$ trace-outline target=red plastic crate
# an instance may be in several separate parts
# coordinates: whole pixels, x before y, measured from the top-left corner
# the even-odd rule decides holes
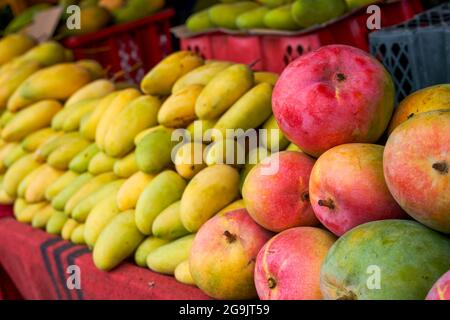
[[[196,52],[208,59],[223,59],[247,64],[254,63],[254,69],[270,71],[280,73],[292,60],[305,53],[325,45],[334,44],[347,44],[369,51],[369,42],[368,37],[369,31],[366,26],[367,18],[366,8],[362,8],[351,15],[328,25],[310,32],[292,36],[268,35],[234,35],[218,32],[210,33],[189,38],[180,39],[182,49]],[[401,0],[397,2],[380,4],[382,27],[394,25],[407,20],[423,10],[420,0]]]
[[[96,32],[80,36],[70,37],[64,40],[63,43],[67,48],[72,49],[76,60],[85,59],[93,59],[98,61],[102,66],[108,70],[111,75],[119,72],[123,73],[122,79],[128,81],[139,83],[147,72],[163,58],[172,52],[170,29],[170,19],[174,14],[174,9],[168,9],[163,11],[142,19],[109,27]]]

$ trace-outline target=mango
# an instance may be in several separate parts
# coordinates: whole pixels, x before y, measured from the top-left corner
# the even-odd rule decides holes
[[[205,86],[210,82],[213,77],[228,67],[232,65],[232,62],[220,61],[212,61],[196,68],[189,72],[184,75],[177,80],[173,86],[172,90],[172,94],[177,92],[183,89],[188,86],[195,85]]]
[[[71,96],[67,100],[64,107],[80,102],[84,100],[88,100],[97,99],[103,98],[111,93],[115,90],[115,86],[113,82],[109,80],[105,79],[99,79],[85,85],[78,90]]]
[[[32,203],[43,201],[45,200],[45,193],[47,188],[53,183],[61,176],[63,175],[63,172],[53,168],[48,165],[43,165],[37,173],[33,177],[29,183],[25,191],[24,197],[27,202]]]
[[[62,109],[61,104],[54,100],[44,100],[34,104],[23,110],[20,110],[3,129],[1,133],[2,137],[5,141],[19,141],[26,136],[38,130],[49,126],[54,115]]]
[[[57,149],[65,145],[71,145],[80,141],[86,141],[81,135],[80,133],[76,132],[71,132],[73,133],[68,133],[60,135],[55,135],[55,137],[49,139],[43,143],[38,147],[34,153],[34,158],[41,162],[45,161],[50,154]]]
[[[236,140],[232,138],[228,139],[224,139],[218,140],[213,143],[209,145],[205,151],[205,163],[209,166],[220,164],[227,164],[234,167],[238,167],[245,163],[245,146],[243,140]]]
[[[3,110],[2,114],[0,118],[0,124],[1,128],[4,128],[9,121],[13,118],[15,114],[12,112],[8,110]]]
[[[37,149],[43,144],[50,139],[63,134],[64,133],[54,131],[52,128],[48,127],[36,131],[30,134],[23,139],[21,143],[22,149],[28,152],[33,152]]]
[[[82,139],[78,139],[68,144],[64,144],[55,149],[53,152],[51,152],[47,159],[47,163],[56,169],[65,170],[67,169],[70,162],[76,155],[84,149],[90,144],[88,140]]]
[[[236,3],[224,4],[219,4],[212,6],[209,10],[209,15],[211,22],[221,28],[232,29],[238,29],[236,22],[237,18],[243,13],[258,8],[258,4],[254,2],[250,1],[241,1]]]
[[[85,225],[83,224],[79,224],[73,231],[70,238],[70,241],[75,244],[80,245],[85,245],[84,233]]]
[[[17,143],[7,143],[1,147],[0,148],[0,171],[2,174],[6,171],[7,167],[5,164],[4,160],[9,156],[14,149],[17,149]]]
[[[146,173],[152,174],[157,173],[166,168],[171,164],[171,157],[172,149],[176,146],[176,141],[172,141],[172,130],[162,127],[160,127],[147,134],[137,145],[135,153],[136,155],[136,161],[139,169]]]
[[[103,152],[99,150],[92,158],[89,163],[88,168],[88,172],[89,172],[94,175],[102,174],[103,173],[112,171],[115,161],[115,159],[107,155]]]
[[[245,202],[242,198],[231,203],[217,213],[217,215],[221,215],[226,213],[229,212],[241,209],[245,209]]]
[[[140,244],[135,253],[135,254],[134,258],[137,265],[141,267],[147,267],[147,255],[161,246],[166,244],[170,241],[162,239],[161,239],[151,236],[149,236]]]
[[[215,27],[215,25],[211,20],[209,16],[209,11],[210,10],[207,9],[200,11],[193,14],[186,20],[186,28],[192,32],[201,32]]]
[[[67,201],[85,184],[92,179],[92,174],[86,173],[78,176],[69,183],[53,198],[51,203],[53,208],[60,211],[64,210]]]
[[[65,62],[73,61],[73,58],[68,55],[66,50],[61,44],[56,41],[46,41],[32,48],[19,58],[20,60],[27,61],[34,61],[40,64],[41,66],[46,67]]]
[[[135,173],[139,171],[139,169],[136,161],[135,152],[133,151],[123,158],[119,159],[116,160],[113,167],[113,172],[119,177],[123,178],[127,178],[131,176]]]
[[[106,71],[102,66],[100,63],[95,60],[91,59],[83,59],[75,62],[75,64],[87,70],[91,76],[91,80],[95,80],[97,79],[106,77]]]
[[[28,204],[26,202],[23,198],[17,198],[14,202],[13,208],[13,212],[14,216],[16,216],[20,214],[21,211],[25,209]]]
[[[175,168],[179,175],[186,179],[191,179],[206,166],[203,159],[203,153],[206,147],[205,145],[199,142],[190,142],[180,146],[176,153],[175,158]]]
[[[110,196],[111,193],[117,193],[126,180],[120,179],[108,183],[100,187],[100,188],[88,195],[75,206],[71,213],[71,217],[80,222],[85,222],[89,214],[93,207],[104,199]]]
[[[265,28],[266,26],[264,22],[264,18],[269,11],[270,10],[266,7],[259,7],[243,13],[238,16],[236,22],[237,27],[242,30],[254,29]]]
[[[328,253],[322,265],[320,279],[321,291],[325,299],[356,300],[423,300],[436,280],[450,268],[450,239],[414,221],[400,220],[383,220],[363,224],[351,230],[337,240]],[[380,277],[378,281],[372,281],[373,275],[379,273]],[[367,284],[378,285],[377,290]]]
[[[99,236],[95,245],[93,253],[93,260],[96,267],[102,270],[111,270],[132,254],[143,240],[145,236],[137,229],[135,222],[135,214],[133,210],[131,210],[119,214],[105,227]]]
[[[159,125],[149,128],[146,129],[138,133],[135,138],[134,141],[135,146],[149,133],[159,129],[164,128],[163,126]]]
[[[62,211],[54,211],[52,215],[48,221],[46,227],[46,232],[50,234],[53,234],[57,235],[61,234],[62,229],[68,218]]]
[[[215,130],[218,130],[225,138],[227,129],[241,129],[245,130],[258,127],[266,121],[272,115],[272,106],[271,102],[273,86],[267,83],[261,83],[252,88],[245,94],[226,111],[217,122],[214,127]]]
[[[173,275],[177,266],[182,262],[188,259],[190,250],[196,234],[190,234],[167,244],[161,246],[148,254],[147,259],[147,266],[152,270],[161,273]]]
[[[109,94],[105,97],[101,99],[94,111],[90,114],[85,116],[80,123],[80,128],[79,130],[84,137],[92,141],[96,139],[96,130],[99,123],[103,115],[106,111],[112,102],[118,94],[118,91]]]
[[[347,10],[346,0],[296,0],[292,6],[292,16],[297,24],[303,28],[307,28],[317,24],[320,24],[336,18],[344,14]]]
[[[263,160],[271,155],[271,154],[265,147],[261,146],[253,149],[249,151],[247,157],[246,162],[243,169],[240,172],[240,186],[241,194],[246,177],[253,168],[254,167]]]
[[[147,73],[141,83],[141,88],[144,93],[151,95],[162,96],[169,95],[175,82],[182,76],[194,69],[204,64],[203,59],[195,53],[188,51],[178,51],[165,58]]]
[[[280,76],[276,73],[270,72],[254,72],[254,79],[255,85],[265,82],[270,84],[274,87],[276,83],[279,77]]]
[[[0,204],[6,205],[10,205],[14,203],[15,199],[7,194],[3,189],[0,189]]]
[[[81,124],[81,121],[83,117],[93,112],[99,103],[100,99],[90,99],[88,100],[84,100],[80,102],[65,107],[63,112],[64,118],[61,124],[61,129],[66,132],[69,132],[78,130]],[[53,129],[58,129],[57,127]]]
[[[72,171],[67,171],[56,180],[49,186],[47,188],[45,192],[45,197],[48,201],[52,201],[64,188],[79,176],[78,174]]]
[[[91,160],[99,151],[98,146],[94,143],[93,143],[89,145],[79,153],[70,161],[69,165],[69,169],[75,172],[79,173],[83,173],[87,171],[88,170],[88,166]]]
[[[2,185],[7,194],[14,198],[17,194],[17,189],[22,179],[26,177],[30,172],[39,167],[39,162],[35,161],[32,154],[28,154],[23,157],[14,163],[7,171],[4,176],[3,183]]]
[[[12,111],[17,111],[41,100],[48,99],[63,100],[69,97],[80,88],[92,80],[90,73],[85,68],[73,63],[62,63],[57,65],[48,67],[40,70],[36,72],[25,80],[16,90],[8,101],[7,108]]]
[[[138,133],[147,128],[155,126],[158,122],[157,118],[159,109],[161,105],[160,101],[154,97],[146,95],[135,99],[124,108],[111,122],[104,139],[104,149],[107,154],[112,157],[122,157],[131,151],[134,147],[134,138]]]
[[[292,4],[288,4],[271,10],[264,16],[264,22],[265,26],[271,29],[286,30],[297,30],[301,29],[300,25],[295,21],[291,14],[292,10]]]
[[[61,35],[68,36],[78,36],[98,31],[107,25],[110,19],[110,15],[109,11],[102,7],[95,5],[91,6],[83,6],[81,7],[79,19],[80,19],[80,28],[68,29],[64,23],[59,31]]]
[[[189,233],[182,224],[180,216],[180,200],[170,205],[159,214],[154,221],[152,227],[152,234],[156,237],[163,239],[173,240],[188,234]]]
[[[84,184],[69,198],[64,207],[64,212],[70,216],[74,208],[82,201],[91,194],[98,190],[102,187],[116,179],[115,175],[111,172],[107,173],[104,173],[94,177]]]
[[[184,128],[194,120],[196,119],[195,106],[196,101],[204,86],[196,85],[190,85],[172,94],[163,104],[158,113],[158,122],[166,127],[177,128]]]
[[[27,154],[29,154],[25,151],[24,151],[20,144],[16,144],[5,157],[3,160],[3,165],[7,167],[8,168],[18,160],[25,156]]]
[[[190,272],[189,266],[189,262],[190,261],[186,260],[182,262],[175,268],[174,273],[175,278],[178,282],[189,285],[195,285],[195,281],[194,281]]]
[[[32,221],[35,214],[40,210],[44,208],[47,204],[46,202],[38,202],[40,203],[31,204],[27,204],[25,208],[24,208],[19,212],[15,216],[17,220],[18,221],[22,223],[30,224]]]
[[[32,227],[41,229],[45,229],[46,226],[49,220],[54,213],[56,211],[50,206],[52,205],[48,204],[45,207],[38,211],[33,215],[32,223]]]
[[[99,201],[91,210],[86,219],[84,236],[86,242],[89,247],[94,247],[98,237],[104,228],[120,211],[117,206],[116,200],[117,192],[112,192],[106,197]]]
[[[139,171],[134,174],[128,178],[118,191],[117,196],[117,205],[120,210],[123,211],[134,209],[139,198],[141,194],[149,183],[152,181],[155,176],[144,173]]]
[[[2,67],[0,71],[0,81],[2,85],[0,89],[0,108],[2,109],[6,108],[8,100],[12,95],[17,88],[30,76],[35,72],[40,69],[41,65],[37,62],[32,60],[15,60]]]
[[[273,115],[264,123],[263,128],[267,131],[261,137],[261,144],[265,147],[271,152],[276,152],[285,150],[290,143],[290,141],[285,137],[280,129],[274,116]]]
[[[180,199],[186,186],[186,182],[175,172],[170,170],[166,170],[159,174],[149,183],[141,194],[136,205],[136,225],[143,234],[151,235],[153,222],[160,213],[171,204]]]
[[[210,120],[218,118],[221,115],[229,108],[254,85],[253,74],[248,66],[241,64],[236,64],[227,68],[215,76],[205,87],[197,99],[195,107],[195,114],[201,119],[205,119]]]
[[[3,37],[0,41],[0,66],[8,62],[21,55],[30,49],[35,45],[35,40],[31,37],[23,33],[17,33],[15,34],[11,34]]]
[[[17,198],[25,198],[25,192],[29,184],[45,165],[46,164],[43,164],[29,173],[20,183],[17,190]],[[2,183],[3,177],[0,178],[2,179],[1,181]]]
[[[104,150],[104,144],[109,127],[112,122],[114,118],[118,117],[118,114],[133,100],[141,95],[139,91],[135,89],[124,89],[117,94],[103,113],[98,123],[96,130],[95,140],[98,146],[102,150]]]
[[[112,14],[116,23],[121,23],[125,22],[132,21],[148,16],[162,8],[166,2],[163,0],[128,0],[121,6],[111,11]]]
[[[73,219],[68,218],[61,231],[61,236],[63,240],[69,240],[73,231],[77,226],[78,228],[79,223]]]
[[[181,199],[180,210],[180,214],[181,220],[186,229],[191,232],[197,231],[204,223],[216,213],[234,200],[238,196],[239,190],[239,173],[233,168],[226,165],[216,165],[206,168],[199,172],[189,183]]]

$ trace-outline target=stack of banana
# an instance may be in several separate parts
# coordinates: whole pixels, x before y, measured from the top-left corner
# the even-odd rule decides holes
[[[218,130],[259,128],[278,129],[271,110],[272,87],[277,78],[275,74],[252,71],[248,66],[220,61],[205,61],[194,53],[182,51],[170,55],[151,70],[142,81],[140,89],[120,86],[105,78],[102,68],[95,62],[87,60],[70,62],[70,54],[57,43],[49,42],[20,51],[0,68],[0,106],[4,110],[1,117],[0,168],[1,176],[0,203],[13,204],[16,220],[57,235],[76,244],[85,244],[93,249],[94,265],[103,270],[110,270],[134,254],[136,264],[161,273],[174,275],[180,282],[193,284],[187,261],[190,248],[196,232],[206,221],[219,212],[245,207],[240,196],[240,183],[253,164],[233,165],[221,164],[215,150],[224,146],[226,142],[217,138],[211,143],[199,140],[193,140],[176,149],[174,164],[172,153],[178,142],[172,140],[172,134],[176,128],[184,128],[193,133],[197,124],[201,124],[203,129],[214,128]],[[264,146],[271,151],[273,143],[284,149],[290,143],[281,134],[278,141],[266,140]],[[209,150],[201,162],[191,156],[195,149]],[[248,150],[247,160],[257,157],[255,150]],[[0,40],[0,60],[3,54],[1,44],[6,38]]]

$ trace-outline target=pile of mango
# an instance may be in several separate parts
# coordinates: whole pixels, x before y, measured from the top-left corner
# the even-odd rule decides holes
[[[318,24],[321,24],[341,16],[350,10],[365,6],[371,3],[378,2],[373,0],[259,0],[251,1],[229,0],[221,0],[222,4],[217,4],[209,8],[193,14],[189,18],[186,23],[187,28],[193,32],[200,32],[217,27],[221,28],[237,30],[263,29],[286,30],[290,30],[294,31],[311,27]]]
[[[136,264],[166,274],[175,275],[180,282],[193,284],[187,263],[190,248],[196,232],[203,224],[220,211],[244,207],[240,192],[241,182],[255,161],[240,165],[222,164],[221,153],[216,151],[228,142],[217,137],[208,142],[192,140],[175,148],[178,142],[171,137],[176,129],[184,128],[193,133],[201,123],[203,130],[214,127],[223,133],[226,129],[277,128],[272,114],[271,97],[276,74],[252,71],[249,66],[221,61],[205,61],[194,53],[183,51],[170,55],[151,70],[142,81],[141,90],[131,87],[124,88],[103,77],[105,73],[96,62],[87,60],[70,63],[70,54],[57,43],[49,42],[23,50],[17,50],[16,57],[2,65],[0,71],[1,96],[0,203],[13,204],[16,220],[57,235],[76,244],[85,244],[92,248],[95,265],[102,270],[111,270],[133,254]],[[197,163],[190,155],[197,149],[210,151]],[[278,141],[265,141],[267,146],[280,143],[285,149],[289,143],[281,134]],[[247,159],[256,157],[254,150],[246,153]],[[13,54],[0,51],[0,57]],[[176,149],[175,164],[172,156]]]

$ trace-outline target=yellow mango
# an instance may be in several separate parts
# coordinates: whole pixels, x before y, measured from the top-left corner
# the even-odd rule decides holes
[[[228,212],[233,211],[240,209],[245,209],[245,203],[243,199],[239,199],[231,203],[217,213],[217,215],[223,214]]]
[[[15,216],[17,220],[18,221],[22,223],[32,224],[31,223],[35,214],[39,211],[43,209],[48,203],[46,202],[38,202],[40,203],[31,204],[27,204],[25,208],[24,208]]]
[[[55,211],[51,206],[50,204],[46,204],[46,206],[41,209],[34,214],[32,220],[32,227],[41,229],[45,229],[46,226],[49,220],[54,213]]]
[[[122,213],[113,218],[109,224],[103,229],[95,244],[93,252],[93,261],[97,268],[107,271],[115,267],[132,254],[143,240],[144,236],[138,229],[136,226],[134,216],[134,211],[130,210]],[[122,240],[126,238],[126,242]]]
[[[195,104],[198,97],[203,89],[203,86],[199,85],[190,85],[172,94],[163,104],[158,113],[158,122],[166,127],[177,128],[184,128],[196,119],[195,108]]]
[[[124,157],[115,161],[113,168],[113,172],[119,177],[123,178],[127,178],[139,171],[135,156],[135,152],[133,151]]]
[[[40,167],[39,171],[34,175],[26,188],[24,196],[25,200],[30,203],[40,202],[45,200],[45,193],[46,189],[56,181],[59,177],[63,175],[62,171],[55,169],[48,165],[44,165]]]
[[[156,176],[145,188],[141,194],[136,205],[136,225],[142,233],[149,235],[152,231],[152,225],[155,218],[166,208],[171,204],[180,199],[186,186],[186,182],[175,172],[171,170],[166,170]]]
[[[268,150],[272,152],[276,152],[285,150],[290,143],[280,130],[278,125],[274,116],[273,115],[263,124],[263,129],[265,129],[267,133],[266,135],[262,135],[261,144]]]
[[[177,150],[175,157],[175,168],[179,175],[186,179],[191,179],[206,166],[203,160],[203,153],[206,147],[205,145],[199,142],[191,142],[183,145]]]
[[[178,265],[175,270],[174,273],[175,278],[178,282],[189,285],[195,285],[195,282],[192,277],[190,272],[189,265],[189,261],[185,260]]]
[[[99,150],[96,144],[92,143],[75,156],[70,162],[69,165],[69,169],[75,172],[80,173],[86,172],[88,170],[88,166],[93,157],[99,152]]]
[[[0,173],[2,174],[6,171],[7,167],[4,163],[4,159],[10,154],[12,150],[16,148],[18,144],[16,143],[7,143],[1,147],[0,148]]]
[[[65,106],[66,107],[84,100],[100,99],[106,96],[115,90],[115,86],[113,82],[109,80],[105,79],[99,79],[89,83],[82,87],[77,91],[66,101]]]
[[[16,144],[5,157],[3,160],[3,165],[7,167],[8,168],[14,163],[18,160],[20,159],[27,154],[29,154],[25,151],[24,151],[20,144]]]
[[[68,218],[63,212],[59,211],[54,211],[52,215],[48,221],[46,227],[46,232],[50,234],[60,235],[63,227],[68,219]]]
[[[192,232],[196,231],[209,219],[216,213],[227,205],[235,200],[239,193],[239,173],[233,168],[227,165],[215,165],[206,168],[199,172],[189,183],[181,199],[180,212],[181,220],[186,229]]]
[[[253,73],[248,66],[241,64],[235,64],[218,73],[205,87],[197,99],[195,107],[196,115],[201,119],[206,119],[211,120],[219,117],[253,86],[254,82],[253,77]]]
[[[80,126],[81,120],[84,116],[94,111],[98,104],[101,99],[91,99],[89,100],[84,100],[80,102],[71,105],[64,108],[69,112],[65,112],[65,118],[62,122],[61,129],[66,132],[69,132],[78,130]],[[70,110],[66,108],[70,108]]]
[[[80,131],[84,137],[92,141],[96,139],[96,130],[99,123],[103,115],[118,94],[118,92],[113,92],[101,99],[94,111],[89,115],[88,115],[86,119],[80,123]]]
[[[117,206],[121,211],[125,211],[131,209],[135,209],[139,197],[145,188],[151,181],[155,177],[156,176],[139,171],[134,174],[126,180],[119,190],[117,194]]]
[[[69,199],[81,188],[93,178],[91,174],[86,173],[76,177],[76,178],[71,181],[53,198],[51,203],[53,208],[60,211],[63,211],[66,204]]]
[[[78,222],[73,219],[71,219],[69,218],[65,223],[61,231],[61,235],[62,239],[67,240],[69,240],[73,231],[79,224]]]
[[[8,101],[7,108],[12,111],[17,111],[30,105],[38,101],[46,99],[63,100],[69,97],[80,88],[92,80],[91,75],[86,69],[74,63],[62,63],[57,65],[48,67],[40,70],[36,72],[25,80],[16,90]]]
[[[167,244],[163,245],[148,254],[147,259],[147,264],[150,269],[157,272],[167,274],[173,275],[177,266],[181,263],[189,258],[189,253],[196,234],[190,234]]]
[[[213,77],[228,67],[232,65],[232,62],[219,61],[215,61],[198,67],[187,73],[183,76],[178,79],[173,86],[172,90],[172,94],[177,92],[186,87],[192,85],[198,85],[205,86],[210,82]]]
[[[189,233],[182,224],[180,214],[180,201],[177,201],[169,206],[160,213],[156,218],[153,223],[152,228],[152,234],[156,237],[163,239],[173,240],[183,236]]]
[[[72,171],[67,171],[56,180],[50,185],[47,188],[45,192],[45,197],[48,201],[52,201],[64,188],[76,179],[79,175],[76,173]]]
[[[34,159],[32,154],[28,154],[18,160],[6,171],[3,182],[3,188],[6,192],[6,193],[12,197],[16,197],[18,187],[23,178],[25,178],[29,173],[41,165]]]
[[[49,126],[54,115],[62,109],[62,107],[60,103],[54,100],[43,100],[32,105],[25,109],[19,111],[3,129],[1,133],[2,137],[5,141],[19,141],[26,136],[38,130]]]
[[[168,243],[170,241],[168,240],[161,239],[151,236],[149,236],[142,242],[136,250],[134,258],[137,265],[141,267],[147,267],[147,262],[146,262],[148,254],[163,245]]]
[[[125,89],[119,92],[115,97],[102,115],[96,129],[96,133],[95,140],[98,146],[102,150],[104,150],[104,144],[106,137],[107,132],[111,123],[128,104],[133,100],[141,95],[139,91],[131,88],[132,89]]]
[[[141,83],[141,88],[144,93],[152,95],[161,96],[170,95],[173,86],[178,79],[190,71],[204,64],[203,59],[195,53],[188,51],[180,51],[172,54],[165,58],[152,69],[150,71],[143,79]]]
[[[30,134],[26,137],[25,137],[21,143],[22,148],[26,151],[29,152],[33,152],[38,149],[41,145],[53,138],[57,136],[60,136],[64,133],[54,131],[52,128],[48,127],[36,131]]]
[[[55,137],[51,138],[45,142],[41,145],[39,147],[34,153],[34,158],[41,162],[45,161],[52,152],[65,145],[71,145],[80,141],[88,141],[82,137],[80,133],[76,132],[67,133],[60,135],[56,135]]]
[[[270,72],[254,72],[254,80],[255,84],[266,83],[268,83],[272,85],[273,86],[275,86],[276,83],[279,77],[280,76],[276,73]]]
[[[83,139],[75,140],[69,144],[64,144],[55,149],[53,152],[51,152],[47,159],[47,163],[56,169],[65,170],[67,169],[70,162],[75,156],[90,144],[88,140]]]
[[[3,37],[0,41],[0,66],[23,54],[34,46],[36,42],[33,38],[29,36],[24,33],[15,33]]]
[[[104,150],[109,156],[116,157],[121,157],[125,155],[134,148],[134,138],[138,133],[147,128],[157,125],[157,116],[161,103],[158,98],[146,95],[137,98],[130,102],[111,122],[104,138]]]
[[[18,59],[25,61],[33,61],[37,62],[44,67],[47,67],[56,64],[73,60],[73,58],[68,56],[65,48],[61,44],[56,41],[48,41],[40,44],[27,51],[24,55],[23,55]]]
[[[79,245],[83,245],[85,244],[84,233],[85,225],[83,224],[79,224],[73,231],[70,238],[70,241],[75,244]]]
[[[88,166],[88,170],[91,174],[96,175],[112,171],[116,160],[113,158],[107,155],[104,152],[100,151],[94,155],[90,161]]]

